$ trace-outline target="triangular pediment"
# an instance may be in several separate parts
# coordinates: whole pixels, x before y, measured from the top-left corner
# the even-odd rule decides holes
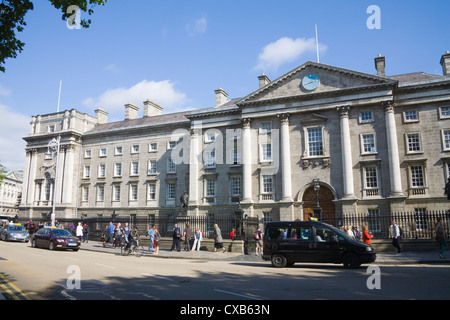
[[[327,121],[327,119],[325,116],[318,114],[313,113],[301,119],[301,123],[305,125],[319,123],[323,123]]]
[[[367,90],[375,90],[379,87],[384,87],[388,86],[393,87],[397,84],[397,81],[387,78],[336,67],[314,62],[306,62],[306,63],[287,73],[248,95],[239,101],[237,105],[242,105],[267,102],[276,100],[311,99],[325,95],[341,95],[351,94],[356,91]],[[304,78],[309,75],[313,75],[319,79],[319,85],[315,88],[306,88],[302,85],[312,81],[311,80],[305,81]]]

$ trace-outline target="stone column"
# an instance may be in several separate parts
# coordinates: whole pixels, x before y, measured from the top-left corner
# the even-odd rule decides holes
[[[388,152],[391,191],[390,196],[404,196],[402,191],[401,182],[400,164],[396,126],[394,110],[394,101],[386,101],[381,103],[385,109],[386,123],[386,129]]]
[[[73,187],[74,167],[75,147],[72,145],[67,145],[65,152],[64,171],[64,175],[62,185],[62,202],[66,204],[72,204]]]
[[[289,114],[281,114],[279,116],[281,124],[280,144],[281,156],[281,167],[282,179],[281,183],[282,187],[282,201],[292,201],[292,192],[291,173],[290,150],[289,124]]]
[[[28,204],[33,204],[35,195],[35,183],[37,166],[37,162],[38,150],[36,149],[31,149],[30,151],[29,149],[30,160],[29,164],[30,162],[29,168],[27,168],[28,173],[29,171],[29,176],[27,177],[27,181],[23,182],[27,184],[27,194],[25,195],[27,199],[26,199],[25,203]]]
[[[189,205],[196,206],[199,204],[198,199],[198,193],[199,165],[200,161],[199,156],[200,156],[199,149],[199,139],[201,139],[201,129],[196,128],[195,123],[191,130],[190,147],[190,152],[189,175]]]
[[[340,115],[340,122],[341,142],[342,154],[343,176],[343,181],[344,193],[343,198],[354,198],[353,171],[352,159],[351,144],[348,113],[351,108],[348,106],[337,107]]]
[[[242,146],[242,155],[243,177],[243,197],[242,202],[252,202],[252,157],[251,138],[251,134],[250,119],[247,118],[242,120],[243,126],[243,133],[242,137],[243,141]]]

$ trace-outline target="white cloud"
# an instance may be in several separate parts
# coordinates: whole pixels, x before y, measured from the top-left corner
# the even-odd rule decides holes
[[[26,144],[23,138],[27,136],[29,132],[31,117],[26,116],[15,112],[7,106],[0,104],[0,113],[2,117],[0,128],[0,163],[10,170],[24,170],[25,162],[25,150]]]
[[[0,85],[0,96],[2,96],[6,97],[10,95],[11,91],[10,89],[6,87],[1,84]]]
[[[282,65],[286,63],[292,62],[300,58],[303,54],[317,51],[316,50],[316,42],[315,38],[300,38],[294,39],[287,37],[283,37],[274,42],[270,43],[264,47],[258,57],[258,63],[255,67],[255,69],[264,71],[271,70],[275,71]],[[319,43],[319,51],[322,52],[326,50],[327,46]]]
[[[142,109],[142,104],[145,100],[149,99],[157,103],[163,108],[163,112],[173,112],[183,110],[183,106],[188,100],[186,94],[183,93],[175,89],[175,84],[169,80],[159,81],[160,82],[144,80],[129,88],[123,88],[109,89],[99,96],[95,98],[89,97],[84,100],[83,104],[91,108],[96,108],[100,107],[106,110],[111,115],[118,114],[120,111],[120,117],[123,117],[124,105],[131,102]]]
[[[207,21],[206,17],[202,17],[202,18],[190,21],[186,27],[186,30],[189,36],[194,36],[201,33],[205,33],[207,28]]]

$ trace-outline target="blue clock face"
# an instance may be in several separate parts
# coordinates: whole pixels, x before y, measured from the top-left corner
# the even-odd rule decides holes
[[[302,87],[306,90],[311,91],[315,90],[320,84],[320,80],[318,76],[314,74],[308,74],[310,75],[306,75],[302,80],[302,84],[301,82]]]

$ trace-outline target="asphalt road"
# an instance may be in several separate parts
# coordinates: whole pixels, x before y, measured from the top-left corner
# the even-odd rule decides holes
[[[346,300],[394,299],[398,300],[415,299],[450,299],[450,264],[432,265],[408,265],[402,266],[380,265],[369,273],[366,265],[354,270],[343,269],[342,265],[297,264],[291,268],[273,268],[269,263],[261,261],[225,261],[178,259],[162,259],[147,257],[122,256],[118,253],[112,254],[82,250],[75,252],[31,248],[28,243],[17,243],[0,241],[0,292],[6,300],[132,300],[156,300],[203,301],[223,300],[242,301],[259,303],[271,300],[313,300],[317,299]]]

